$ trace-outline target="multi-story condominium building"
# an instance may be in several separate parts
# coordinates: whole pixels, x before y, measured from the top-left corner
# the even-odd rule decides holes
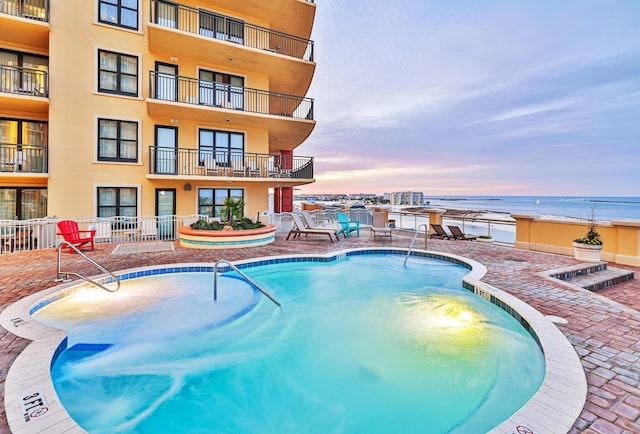
[[[423,192],[393,192],[391,193],[384,193],[385,199],[388,195],[389,200],[392,205],[422,205],[424,200]]]
[[[247,217],[269,209],[269,193],[273,193],[275,212],[292,210],[293,187],[313,182],[313,158],[293,154],[314,129],[313,100],[306,97],[315,69],[311,33],[316,6],[312,0],[198,0],[0,0],[0,219],[27,219],[56,214],[57,218],[203,214],[218,216],[225,197],[243,198]]]

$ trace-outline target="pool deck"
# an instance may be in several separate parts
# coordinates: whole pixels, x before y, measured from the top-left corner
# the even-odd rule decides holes
[[[482,280],[523,300],[545,315],[557,316],[567,320],[568,324],[558,324],[558,328],[567,336],[579,356],[586,373],[588,384],[588,401],[570,433],[640,433],[640,268],[609,264],[613,267],[636,271],[636,279],[594,293],[547,277],[544,272],[578,264],[572,257],[520,250],[512,247],[474,242],[429,239],[428,250],[459,255],[481,262],[489,270]],[[332,244],[324,237],[312,236],[286,241],[286,235],[278,234],[274,243],[266,246],[241,249],[211,250],[182,249],[176,241],[171,249],[146,252],[142,248],[129,254],[112,254],[118,244],[97,244],[95,252],[85,251],[90,258],[112,271],[144,266],[174,263],[214,262],[220,259],[232,261],[267,256],[312,253],[325,253],[336,250],[367,247],[409,247],[412,234],[395,231],[392,239],[380,237],[373,238],[365,227],[359,237],[352,236]],[[21,298],[56,285],[57,254],[55,249],[5,254],[0,256],[0,311]],[[4,411],[4,384],[9,367],[29,342],[0,328],[0,434],[10,433]],[[62,268],[90,276],[102,274],[79,255],[71,255],[65,252],[62,257]],[[424,241],[418,240],[415,248],[424,248]]]

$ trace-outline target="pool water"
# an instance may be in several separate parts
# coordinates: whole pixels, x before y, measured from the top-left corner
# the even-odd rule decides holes
[[[284,305],[282,310],[230,273],[219,279],[218,303],[213,304],[212,273],[169,274],[125,281],[117,294],[89,288],[48,305],[33,315],[41,322],[69,330],[69,349],[63,352],[52,369],[53,383],[67,411],[86,431],[98,433],[403,433],[486,432],[508,418],[538,390],[545,372],[543,355],[532,337],[507,313],[461,287],[461,279],[469,270],[447,262],[413,257],[405,268],[399,255],[362,255],[324,263],[288,263],[249,268],[244,271]]]

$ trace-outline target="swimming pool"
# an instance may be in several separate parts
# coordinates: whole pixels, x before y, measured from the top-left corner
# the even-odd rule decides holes
[[[243,270],[284,303],[282,311],[237,278],[225,277],[216,306],[212,304],[211,273],[204,267],[179,267],[156,270],[153,285],[139,285],[149,278],[127,281],[116,295],[88,288],[70,291],[59,301],[51,302],[57,295],[33,305],[34,317],[57,327],[70,327],[67,351],[62,351],[51,371],[57,391],[69,413],[89,432],[184,432],[186,424],[196,421],[202,425],[189,425],[189,432],[409,432],[488,431],[516,412],[538,390],[545,373],[544,355],[523,324],[529,324],[516,313],[507,311],[462,288],[461,281],[470,269],[447,262],[412,257],[405,269],[400,254],[355,251],[323,258],[286,258]],[[88,317],[101,327],[87,326]]]

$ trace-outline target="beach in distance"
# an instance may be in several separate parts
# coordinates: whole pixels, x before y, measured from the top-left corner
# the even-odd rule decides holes
[[[431,197],[425,196],[425,202],[430,202],[428,206],[456,210],[465,210],[478,212],[484,214],[490,213],[505,214],[505,219],[510,214],[528,214],[564,218],[589,219],[593,210],[596,220],[601,221],[624,220],[640,220],[640,197],[589,197],[567,196],[435,196]]]

